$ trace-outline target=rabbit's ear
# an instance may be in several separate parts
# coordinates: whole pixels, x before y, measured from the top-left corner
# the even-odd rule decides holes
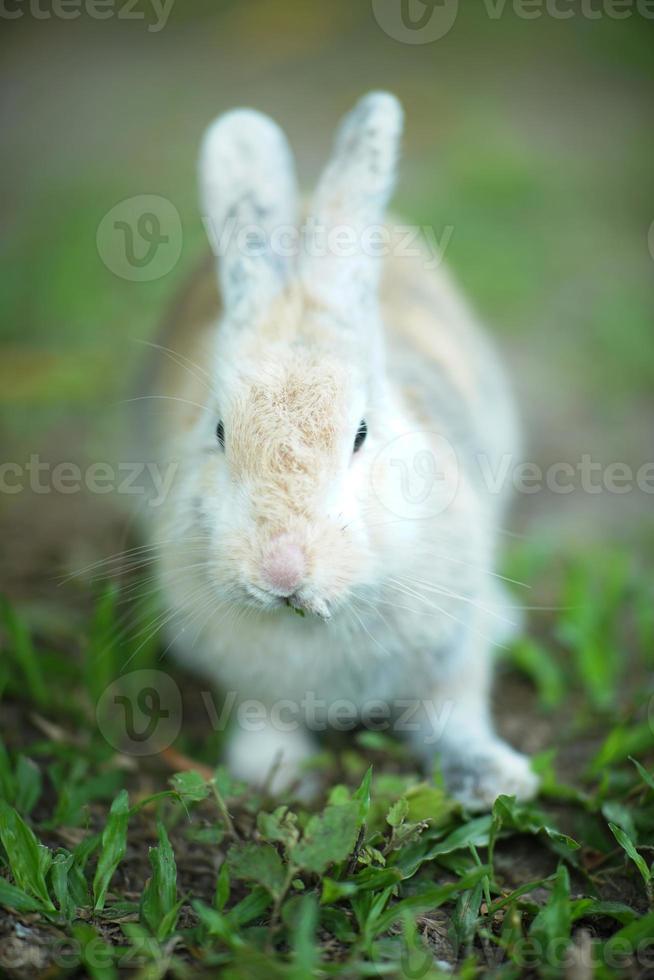
[[[283,289],[289,274],[289,263],[275,246],[280,230],[297,222],[297,186],[293,158],[285,136],[279,127],[268,117],[252,109],[238,109],[222,115],[208,127],[203,139],[199,161],[199,173],[203,218],[214,251],[219,261],[219,276],[224,306],[228,314],[236,320],[248,320],[264,313],[271,300]]]
[[[302,275],[309,293],[339,312],[364,311],[374,301],[381,264],[373,249],[365,247],[366,235],[382,224],[395,182],[403,120],[403,109],[396,97],[387,92],[371,92],[360,100],[343,120],[338,130],[332,155],[320,179],[313,201],[308,223],[309,238],[302,266]]]

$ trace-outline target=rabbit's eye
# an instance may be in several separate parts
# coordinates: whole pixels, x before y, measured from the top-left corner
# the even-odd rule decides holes
[[[364,442],[366,438],[367,434],[367,424],[365,420],[361,420],[355,437],[353,449],[355,453],[360,449]]]
[[[220,446],[224,451],[224,426],[222,421],[219,421],[216,431],[216,436]]]

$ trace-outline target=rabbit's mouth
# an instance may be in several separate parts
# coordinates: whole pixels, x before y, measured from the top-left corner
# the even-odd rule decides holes
[[[316,616],[327,622],[331,617],[331,612],[328,604],[326,600],[316,597],[308,598],[303,598],[301,593],[282,598],[283,602],[298,615],[304,616],[307,612]]]
[[[328,601],[308,591],[303,589],[288,595],[278,595],[251,584],[247,584],[245,590],[250,603],[254,600],[257,607],[262,610],[273,611],[285,607],[291,612],[303,617],[309,614],[326,622],[331,619],[331,611]]]

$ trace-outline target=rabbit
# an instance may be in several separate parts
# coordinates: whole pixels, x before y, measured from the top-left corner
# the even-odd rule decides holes
[[[508,499],[486,488],[480,458],[492,469],[519,448],[516,414],[502,365],[442,267],[430,269],[424,246],[402,255],[359,245],[371,231],[393,227],[385,213],[395,183],[404,113],[395,95],[380,91],[366,94],[340,123],[332,155],[307,206],[300,201],[291,150],[281,129],[267,116],[248,108],[226,112],[207,128],[199,155],[199,179],[203,219],[214,248],[210,263],[190,283],[164,331],[152,385],[153,397],[167,400],[148,436],[150,453],[162,462],[175,460],[175,480],[165,500],[149,510],[147,530],[165,603],[168,643],[183,664],[235,696],[240,718],[227,741],[227,763],[236,777],[281,795],[310,782],[306,770],[323,726],[343,727],[342,718],[406,735],[418,762],[429,770],[439,762],[447,789],[469,810],[487,810],[500,793],[530,799],[539,786],[528,759],[495,735],[489,707],[493,652],[515,629],[495,566],[498,530]],[[336,248],[343,228],[357,247]]]

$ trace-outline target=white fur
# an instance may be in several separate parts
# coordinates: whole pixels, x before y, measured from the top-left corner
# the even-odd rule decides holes
[[[316,701],[333,710],[341,700],[363,716],[375,700],[386,704],[396,724],[410,701],[415,709],[408,735],[428,766],[439,753],[447,781],[469,808],[487,807],[501,791],[529,798],[537,789],[527,761],[494,735],[488,707],[493,646],[511,629],[494,570],[497,529],[506,501],[486,494],[474,469],[474,453],[485,452],[494,466],[500,452],[515,452],[515,424],[510,396],[497,359],[442,271],[428,272],[420,260],[394,259],[385,264],[380,294],[378,264],[366,255],[350,261],[302,254],[297,262],[281,261],[267,251],[246,258],[229,248],[220,263],[224,310],[169,389],[178,413],[163,436],[162,457],[179,459],[178,479],[164,504],[153,512],[151,539],[160,546],[160,578],[168,606],[170,641],[183,661],[243,699],[256,698],[270,709],[290,699],[309,728]],[[274,123],[248,109],[223,116],[207,130],[199,166],[205,207],[219,235],[228,213],[242,226],[256,214],[268,228],[296,218],[295,181],[286,141]],[[375,92],[361,101],[343,123],[310,211],[321,222],[361,227],[381,220],[395,179],[402,114],[395,97]],[[298,727],[288,731],[269,721],[261,731],[235,730],[228,755],[236,774],[253,782],[264,782],[279,751],[283,759],[277,786],[289,784],[314,744]],[[306,615],[297,616],[266,582],[266,559],[280,534],[302,553],[306,575],[291,600]],[[440,465],[438,477],[423,496],[408,493],[405,479],[416,479],[420,460]],[[353,439],[362,417],[368,422],[368,437],[360,452],[352,455]],[[215,435],[218,419],[224,424],[225,450],[219,448]],[[451,465],[441,438],[453,445],[457,465]]]
[[[255,786],[264,787],[274,795],[292,790],[297,782],[297,795],[304,798],[311,797],[311,789],[319,787],[310,773],[302,771],[306,762],[317,750],[315,742],[302,729],[280,732],[271,724],[259,730],[240,729],[236,737],[230,739],[227,750],[227,766],[241,779]]]
[[[404,115],[399,102],[393,95],[383,92],[372,92],[363,98],[343,120],[337,132],[332,155],[318,183],[308,218],[321,230],[338,228],[351,229],[360,236],[365,230],[383,224],[386,208],[395,185],[398,153]],[[370,314],[370,306],[376,299],[375,291],[381,268],[379,261],[362,251],[352,256],[305,256],[301,264],[300,273],[309,292],[352,320],[353,316]]]
[[[241,320],[261,312],[282,287],[288,275],[288,263],[269,249],[269,236],[275,227],[292,224],[296,221],[297,189],[292,156],[283,132],[272,120],[255,110],[239,109],[222,115],[206,131],[200,151],[199,174],[203,217],[214,251],[218,253],[221,285],[224,300],[231,314]],[[238,234],[247,232],[249,226],[252,230],[249,250],[239,245]],[[264,231],[262,238],[255,229]]]

